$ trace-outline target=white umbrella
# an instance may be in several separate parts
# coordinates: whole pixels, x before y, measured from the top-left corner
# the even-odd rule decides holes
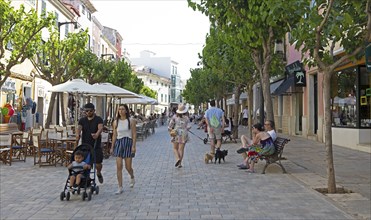
[[[148,104],[152,105],[156,105],[158,104],[157,100],[143,95],[141,94],[140,93],[138,98],[122,98],[118,101],[120,101],[120,103],[131,104],[142,104],[146,105]]]
[[[89,93],[88,95],[103,96],[107,95],[116,97],[129,98],[138,98],[139,96],[139,95],[135,93],[130,91],[114,85],[110,83],[95,83],[97,84],[93,84],[92,87],[99,91],[97,91]]]
[[[97,92],[101,93],[104,91],[102,91],[98,88],[96,88],[93,86],[85,82],[84,80],[80,79],[73,79],[63,83],[54,86],[49,90],[52,92],[61,92],[80,93],[88,93]]]

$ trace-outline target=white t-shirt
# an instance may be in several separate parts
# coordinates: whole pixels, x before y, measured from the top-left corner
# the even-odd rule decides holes
[[[248,109],[244,108],[246,109],[243,109],[243,118],[248,118]]]
[[[275,141],[277,137],[277,135],[275,131],[276,130],[269,130],[271,131],[267,131],[267,132],[271,137],[273,141]]]

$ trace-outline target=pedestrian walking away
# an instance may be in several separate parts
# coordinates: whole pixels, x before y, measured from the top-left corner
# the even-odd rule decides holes
[[[221,143],[222,133],[224,129],[225,122],[224,117],[224,113],[222,109],[215,107],[216,104],[214,99],[210,101],[210,106],[211,106],[205,113],[205,117],[207,126],[208,134],[210,139],[210,143],[211,147],[210,152],[212,156],[215,156],[215,139],[217,140],[216,143],[216,148],[219,149],[221,148]]]
[[[116,163],[118,186],[118,190],[115,194],[121,194],[123,191],[123,177],[122,173],[123,167],[123,159],[125,162],[125,168],[130,176],[130,187],[133,188],[135,183],[133,167],[132,166],[132,158],[134,158],[136,151],[136,120],[130,118],[130,112],[128,106],[125,104],[120,104],[119,106],[116,120],[113,123],[113,130],[112,143],[115,143],[111,147],[111,153],[116,159]]]
[[[84,106],[85,116],[79,119],[78,126],[76,130],[76,140],[79,141],[81,136],[81,142],[84,144],[88,144],[94,148],[94,152],[95,156],[93,157],[95,160],[98,180],[102,185],[103,181],[103,177],[101,172],[102,170],[103,155],[103,151],[101,145],[101,134],[103,130],[103,119],[95,114],[95,107],[93,103],[88,103]]]
[[[171,142],[173,143],[173,147],[174,155],[176,160],[175,167],[181,168],[182,166],[182,162],[184,154],[184,149],[186,144],[189,139],[188,134],[189,129],[191,128],[191,124],[187,115],[186,114],[188,110],[188,109],[185,105],[181,104],[178,107],[177,111],[176,109],[176,115],[173,116],[170,121],[168,128],[171,138]]]

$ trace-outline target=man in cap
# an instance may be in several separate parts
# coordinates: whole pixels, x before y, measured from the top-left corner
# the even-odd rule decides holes
[[[103,154],[101,143],[101,134],[103,130],[103,119],[95,114],[95,107],[93,103],[88,103],[84,106],[84,110],[86,115],[87,116],[80,118],[76,132],[76,138],[78,142],[81,135],[82,143],[91,145],[94,149],[95,155],[95,159],[98,181],[103,184],[103,177],[101,173],[102,168]]]

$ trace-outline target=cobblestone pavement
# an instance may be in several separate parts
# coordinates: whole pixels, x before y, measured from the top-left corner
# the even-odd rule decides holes
[[[100,190],[99,195],[94,194],[91,201],[82,201],[80,196],[72,196],[70,201],[60,201],[59,196],[64,186],[68,174],[66,167],[43,167],[33,166],[33,158],[27,158],[27,163],[15,162],[10,166],[0,164],[0,219],[354,219],[354,215],[349,214],[342,207],[328,197],[321,194],[304,184],[302,180],[291,174],[282,174],[281,170],[274,167],[268,169],[267,174],[263,175],[258,173],[250,174],[236,168],[236,164],[242,160],[236,151],[240,144],[231,143],[223,144],[223,149],[230,150],[224,164],[204,164],[203,155],[209,151],[209,145],[205,145],[198,137],[191,135],[191,140],[186,147],[183,168],[174,168],[175,161],[166,127],[157,128],[156,133],[137,143],[137,153],[133,163],[136,181],[134,188],[129,188],[129,175],[124,172],[124,192],[120,195],[113,194],[117,188],[116,171],[114,157],[104,160],[103,174],[105,180],[104,184],[99,184]],[[288,160],[283,162],[289,172],[300,173],[295,163]],[[207,135],[201,130],[197,130],[195,125],[191,130],[203,139]],[[259,162],[256,171],[261,171],[263,163]]]

